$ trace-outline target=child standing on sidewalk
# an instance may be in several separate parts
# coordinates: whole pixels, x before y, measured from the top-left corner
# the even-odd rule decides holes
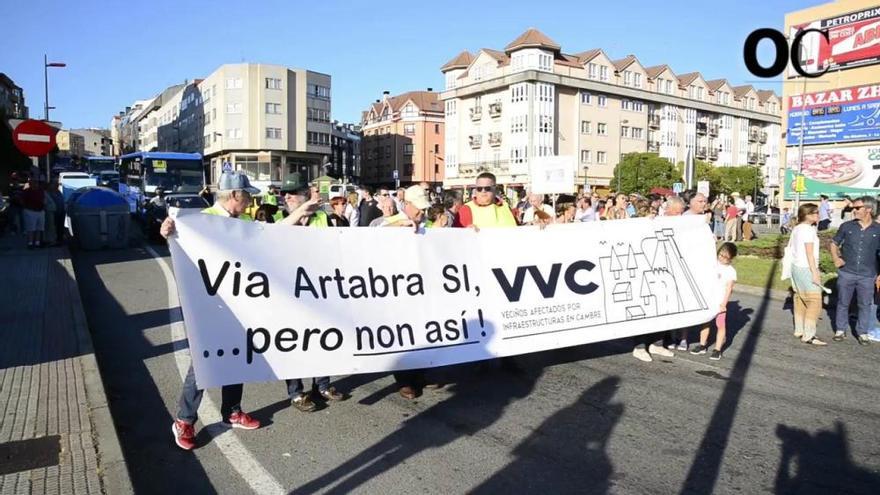
[[[726,325],[727,305],[735,283],[737,279],[736,269],[730,264],[737,254],[737,246],[731,242],[725,242],[719,248],[717,253],[718,257],[717,272],[722,289],[722,298],[718,313],[715,319],[716,331],[716,338],[713,351],[710,357],[711,360],[721,360],[722,352],[726,339]],[[700,332],[700,343],[691,350],[691,354],[697,355],[706,353],[708,349],[708,341],[711,322],[707,322]]]

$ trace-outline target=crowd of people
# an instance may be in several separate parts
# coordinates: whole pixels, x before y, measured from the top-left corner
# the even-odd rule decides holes
[[[425,183],[395,190],[364,186],[356,193],[333,198],[325,205],[317,188],[311,185],[281,194],[273,188],[256,209],[251,199],[259,192],[242,173],[225,172],[218,182],[214,204],[202,213],[302,227],[400,227],[422,232],[434,228],[494,228],[624,219],[639,217],[701,215],[718,241],[716,270],[720,304],[712,319],[697,327],[635,336],[632,356],[648,363],[656,356],[673,356],[676,350],[698,355],[710,354],[709,359],[720,360],[725,349],[727,306],[738,276],[732,263],[737,254],[736,238],[748,239],[752,234],[747,214],[755,208],[748,195],[741,201],[738,194],[717,197],[710,203],[704,194],[694,191],[664,197],[614,194],[605,199],[596,194],[582,194],[553,208],[542,194],[529,194],[514,202],[499,194],[495,177],[490,172],[479,175],[468,199],[455,190],[436,195]],[[834,340],[844,339],[849,303],[855,293],[860,308],[858,330],[860,344],[869,320],[874,286],[880,287],[876,269],[877,252],[880,247],[880,225],[875,224],[876,201],[863,197],[851,205],[858,219],[844,224],[832,244],[832,254],[840,270],[838,318]],[[797,224],[792,233],[792,283],[794,290],[795,335],[809,345],[825,345],[816,335],[816,323],[821,305],[817,229],[820,206],[804,203],[798,210]],[[182,391],[179,411],[173,426],[174,440],[183,449],[195,447],[194,425],[202,391],[197,389],[191,369]],[[242,384],[223,387],[222,417],[231,427],[257,429],[261,423],[241,410]],[[413,400],[425,389],[444,386],[427,379],[425,370],[411,370],[393,373],[401,396]],[[287,380],[287,391],[292,407],[304,412],[315,411],[316,405],[302,380]],[[346,394],[332,387],[330,377],[315,377],[312,386],[326,402],[345,400]],[[168,217],[162,225],[161,234],[166,238],[175,234],[174,220]],[[693,334],[699,339],[691,344],[687,339]]]
[[[65,204],[58,181],[54,179],[48,182],[25,176],[20,176],[16,173],[11,176],[9,196],[5,214],[6,228],[12,235],[24,235],[27,240],[27,249],[35,249],[45,247],[58,246],[64,242],[66,237],[66,229],[64,225],[64,220],[66,215]]]

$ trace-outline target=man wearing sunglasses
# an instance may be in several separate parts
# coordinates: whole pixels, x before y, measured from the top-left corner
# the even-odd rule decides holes
[[[838,269],[838,297],[834,341],[843,341],[849,325],[849,308],[854,294],[858,304],[858,321],[857,326],[858,342],[863,345],[868,345],[870,341],[867,335],[868,328],[876,318],[871,312],[875,287],[878,281],[877,257],[880,250],[880,226],[875,221],[877,210],[877,201],[871,197],[865,196],[854,200],[852,207],[854,220],[843,223],[834,237],[830,249],[832,258]]]
[[[462,206],[458,213],[456,227],[490,228],[495,227],[516,227],[516,221],[508,205],[496,198],[496,178],[493,173],[484,172],[478,176],[471,201]]]

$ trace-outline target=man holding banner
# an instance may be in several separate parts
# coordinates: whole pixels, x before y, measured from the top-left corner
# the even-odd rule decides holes
[[[485,172],[477,176],[473,199],[467,203],[459,210],[456,227],[474,227],[478,229],[486,227],[516,227],[516,222],[508,205],[498,200],[496,196],[496,178],[493,173]]]
[[[243,213],[251,201],[251,196],[260,190],[251,186],[246,175],[234,172],[223,172],[219,180],[216,204],[200,212],[204,214],[248,220],[253,220]],[[179,411],[172,428],[176,444],[184,450],[192,450],[195,446],[194,422],[196,422],[198,409],[201,402],[204,390],[197,387],[193,368],[190,364],[184,383],[179,403]],[[234,428],[251,429],[259,428],[260,422],[241,410],[241,402],[243,391],[242,383],[222,386],[222,397],[221,414],[224,422]],[[160,228],[160,234],[166,239],[175,234],[175,220],[168,216]]]

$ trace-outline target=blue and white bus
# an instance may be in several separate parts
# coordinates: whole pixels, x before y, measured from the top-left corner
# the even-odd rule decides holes
[[[90,177],[95,179],[97,185],[110,188],[114,190],[118,190],[120,181],[119,174],[116,168],[116,160],[114,157],[102,156],[89,156],[85,158],[86,171]]]
[[[120,191],[128,200],[132,213],[143,214],[146,203],[156,195],[156,190],[161,189],[168,193],[198,193],[204,188],[204,170],[202,156],[197,153],[155,152],[136,152],[121,156],[119,160]]]

